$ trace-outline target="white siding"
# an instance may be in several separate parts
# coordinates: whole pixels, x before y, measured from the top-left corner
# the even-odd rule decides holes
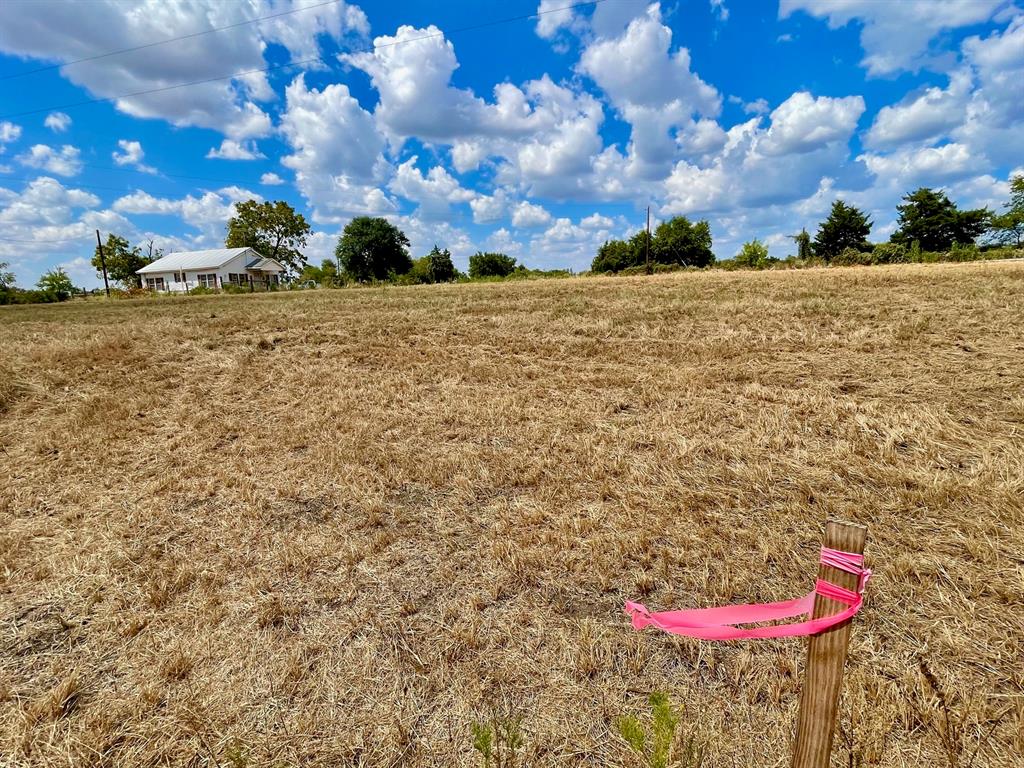
[[[246,264],[259,257],[251,249],[237,255],[219,268],[190,269],[179,272],[154,272],[141,275],[143,279],[143,285],[147,286],[146,279],[164,278],[165,290],[179,292],[192,289],[200,285],[199,275],[216,275],[216,287],[220,287],[230,284],[229,276],[233,274],[246,276],[244,283],[248,284],[248,277],[254,274],[246,271]]]

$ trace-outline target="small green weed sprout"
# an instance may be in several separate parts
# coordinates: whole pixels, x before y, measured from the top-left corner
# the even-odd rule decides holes
[[[634,716],[624,716],[617,721],[618,733],[641,758],[644,765],[650,768],[702,768],[706,754],[706,747],[693,731],[685,729],[682,724],[683,709],[673,707],[668,695],[662,692],[653,692],[649,698],[651,726],[649,736],[640,720]]]

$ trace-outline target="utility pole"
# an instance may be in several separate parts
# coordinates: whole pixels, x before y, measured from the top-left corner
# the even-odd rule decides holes
[[[96,234],[98,250],[100,257],[105,288],[107,298],[110,298],[110,292],[106,266],[104,253],[99,231],[97,228]]]
[[[647,206],[647,213],[646,234],[645,243],[645,258],[646,272],[649,276],[651,273],[651,269],[649,248],[650,244],[650,206]]]

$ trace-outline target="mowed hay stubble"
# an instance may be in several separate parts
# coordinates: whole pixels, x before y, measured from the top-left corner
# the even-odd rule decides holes
[[[662,689],[687,708],[683,720],[706,741],[713,766],[773,766],[787,764],[804,652],[799,640],[715,644],[631,631],[620,607],[627,597],[661,608],[782,599],[810,589],[823,520],[833,515],[869,525],[868,557],[877,574],[853,635],[835,758],[837,765],[946,765],[940,708],[918,667],[921,655],[946,687],[966,756],[982,736],[977,768],[1018,764],[1022,748],[1024,599],[1024,442],[1024,267],[1018,264],[971,264],[759,273],[684,273],[650,278],[565,280],[185,298],[4,308],[0,315],[0,753],[9,765],[476,765],[469,724],[495,712],[522,719],[527,765],[638,765],[615,731],[618,717],[643,711],[648,692]]]

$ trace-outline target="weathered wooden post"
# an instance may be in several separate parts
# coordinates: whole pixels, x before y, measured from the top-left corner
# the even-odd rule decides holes
[[[851,629],[852,618],[809,638],[792,764],[793,768],[829,768],[829,763]],[[863,555],[868,530],[863,526],[849,523],[830,521],[826,524],[823,545],[831,549]],[[821,563],[818,578],[852,591],[858,590],[859,576]],[[812,618],[826,617],[842,612],[847,606],[818,594],[815,599]]]

